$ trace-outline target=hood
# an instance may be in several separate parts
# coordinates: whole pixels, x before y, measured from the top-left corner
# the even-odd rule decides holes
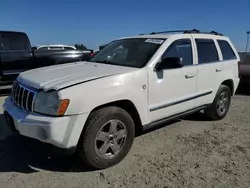
[[[52,66],[45,67],[32,70],[21,73],[18,78],[18,82],[22,83],[33,88],[46,90],[53,89],[57,90],[73,85],[80,83],[98,79],[109,76],[124,73],[126,73],[137,69],[134,68],[104,64],[99,63],[87,62],[75,62],[77,63],[72,63],[60,65]]]

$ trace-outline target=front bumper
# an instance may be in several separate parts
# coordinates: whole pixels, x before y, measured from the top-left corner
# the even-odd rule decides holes
[[[28,112],[16,106],[9,97],[5,101],[3,108],[5,112],[9,117],[7,122],[11,129],[18,131],[21,135],[39,140],[43,142],[51,144],[58,147],[67,149],[72,148],[76,146],[80,137],[84,125],[89,114],[84,114],[68,116],[58,117],[52,117]]]

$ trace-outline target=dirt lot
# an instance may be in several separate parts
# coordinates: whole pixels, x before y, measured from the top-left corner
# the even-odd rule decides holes
[[[52,148],[33,140],[24,139],[14,135],[7,138],[8,130],[5,126],[4,119],[0,108],[0,187],[26,188],[73,187],[92,187],[96,188],[101,187],[181,187],[220,187],[231,188],[242,187],[246,188],[250,186],[250,96],[239,94],[234,96],[229,114],[224,120],[216,122],[212,122],[201,116],[189,117],[183,120],[172,123],[151,132],[146,133],[136,138],[131,151],[127,157],[117,166],[101,171],[90,172],[86,171],[80,161],[73,157],[61,156]],[[4,98],[2,97],[0,103],[2,105]]]

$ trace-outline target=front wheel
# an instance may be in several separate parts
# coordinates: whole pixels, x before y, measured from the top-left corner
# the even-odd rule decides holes
[[[214,120],[218,120],[222,119],[227,115],[231,102],[231,92],[227,85],[221,85],[219,88],[219,89],[212,104],[209,108],[205,109],[205,114]]]
[[[110,167],[120,162],[127,154],[130,150],[134,139],[135,133],[134,123],[133,120],[128,112],[118,107],[105,107],[105,108],[95,111],[91,113],[89,118],[85,126],[86,126],[82,134],[79,145],[78,150],[79,155],[86,165],[93,169],[102,169]]]

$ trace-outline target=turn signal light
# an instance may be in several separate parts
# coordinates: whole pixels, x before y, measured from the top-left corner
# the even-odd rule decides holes
[[[65,100],[61,100],[60,103],[59,110],[58,111],[58,115],[62,116],[63,115],[64,115],[67,109],[70,102],[70,100],[68,99],[63,99]]]

